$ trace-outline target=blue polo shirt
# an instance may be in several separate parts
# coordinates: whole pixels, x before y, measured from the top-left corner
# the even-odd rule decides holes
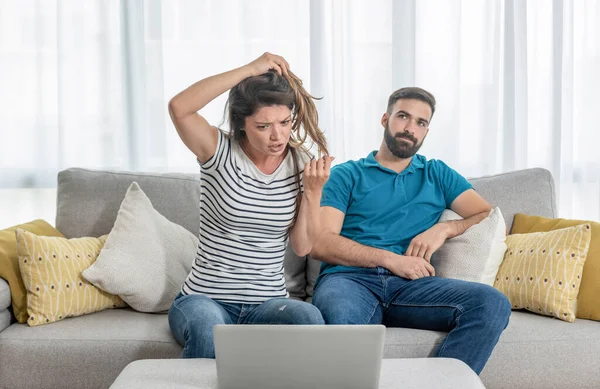
[[[391,251],[400,255],[404,254],[413,238],[437,223],[442,212],[449,207],[456,198],[465,191],[472,188],[471,184],[462,176],[439,160],[427,160],[423,155],[415,155],[406,169],[399,173],[384,167],[375,159],[376,150],[365,158],[340,164],[332,168],[329,180],[324,187],[320,206],[330,206],[341,210],[345,215],[340,235],[364,245]],[[334,272],[360,272],[360,268],[322,263],[320,276]]]

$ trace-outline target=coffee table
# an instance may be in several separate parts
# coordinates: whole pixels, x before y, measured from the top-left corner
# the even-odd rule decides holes
[[[431,388],[442,389],[485,389],[480,379],[466,364],[459,360],[448,358],[405,358],[401,359],[383,359],[379,389],[427,389]],[[130,363],[120,374],[109,389],[134,389],[138,388],[151,389],[218,389],[215,359],[157,359],[155,360],[140,360]]]

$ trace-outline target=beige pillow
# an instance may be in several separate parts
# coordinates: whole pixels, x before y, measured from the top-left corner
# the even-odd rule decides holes
[[[74,316],[100,311],[105,309],[125,306],[124,302],[117,296],[111,295],[95,287],[81,277],[82,271],[95,261],[107,237],[93,238],[89,237],[68,239],[59,237],[50,237],[38,236],[22,229],[17,229],[16,234],[19,265],[24,285],[27,291],[27,310],[28,316],[27,323],[32,326],[50,323]]]
[[[508,297],[514,309],[525,309],[542,315],[551,316],[570,322],[575,321],[577,295],[579,291],[584,263],[588,252],[591,235],[591,229],[589,224],[583,224],[578,226],[546,232],[510,235],[507,239],[507,251],[496,278],[494,286]]]
[[[462,234],[446,241],[432,256],[431,263],[435,268],[436,276],[486,284],[493,286],[499,267],[503,260],[506,249],[506,224],[499,208],[494,206],[487,218],[472,226]],[[440,222],[463,219],[458,214],[448,209],[443,212],[439,220]]]
[[[160,312],[168,310],[191,270],[198,244],[198,238],[182,226],[170,221],[153,208],[152,203],[135,181],[130,186],[121,205],[113,228],[107,238],[106,243],[95,263],[83,272],[84,277],[98,287],[112,294],[118,295],[135,310],[143,312]]]

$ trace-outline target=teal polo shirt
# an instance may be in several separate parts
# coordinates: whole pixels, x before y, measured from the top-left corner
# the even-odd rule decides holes
[[[376,150],[365,158],[340,164],[332,168],[329,179],[323,189],[321,206],[329,206],[341,210],[345,215],[340,235],[361,244],[386,250],[403,255],[414,237],[430,228],[437,223],[442,212],[449,207],[456,198],[465,191],[472,188],[471,184],[462,176],[439,160],[428,160],[422,155],[414,155],[409,166],[399,173],[384,167],[375,159]],[[334,272],[357,272],[360,268],[322,263],[320,276]]]

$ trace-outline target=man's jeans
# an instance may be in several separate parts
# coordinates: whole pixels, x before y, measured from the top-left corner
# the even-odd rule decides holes
[[[284,298],[277,298],[269,300],[261,304],[246,304],[219,302],[203,295],[196,294],[190,295],[184,295],[180,293],[175,299],[169,311],[168,319],[170,328],[177,341],[184,347],[183,358],[215,358],[213,335],[213,326],[217,324],[324,324],[322,316],[316,307],[305,302]]]
[[[511,309],[510,302],[502,293],[487,285],[437,277],[427,277],[411,281],[394,275],[384,268],[375,268],[349,273],[334,273],[326,275],[320,280],[315,289],[312,302],[321,312],[327,324],[383,324],[389,327],[405,327],[450,332],[435,353],[436,357],[449,357],[462,360],[478,374],[482,371],[502,332],[507,327]]]

